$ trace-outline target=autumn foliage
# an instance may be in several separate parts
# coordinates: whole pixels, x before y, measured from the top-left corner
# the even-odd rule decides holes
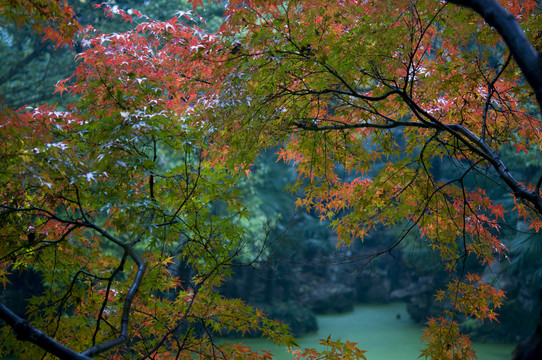
[[[74,38],[81,28],[72,9],[66,1],[30,0],[18,0],[16,1],[2,1],[0,4],[0,17],[3,24],[10,23],[14,23],[19,27],[26,25],[31,26],[35,32],[43,33],[43,39],[52,41],[56,46],[71,45]]]
[[[440,318],[429,319],[423,337],[426,347],[422,355],[436,359],[471,359],[475,356],[467,336],[460,333],[455,317],[459,315],[495,322],[504,293],[485,283],[480,275],[467,273],[462,265],[468,256],[491,265],[508,255],[499,230],[507,211],[515,211],[538,232],[542,210],[538,179],[522,184],[510,173],[498,154],[507,145],[525,153],[541,150],[536,81],[522,77],[526,69],[492,28],[474,11],[444,1],[337,1],[234,1],[228,2],[224,23],[216,35],[195,27],[192,12],[181,12],[167,22],[157,22],[138,12],[104,6],[107,16],[119,16],[135,26],[125,33],[105,34],[90,26],[81,30],[67,4],[24,2],[2,6],[4,21],[26,22],[20,14],[29,11],[32,26],[60,46],[80,41],[77,71],[68,79],[59,79],[55,91],[74,98],[71,106],[60,110],[53,105],[2,111],[0,115],[0,260],[0,281],[5,286],[11,273],[30,269],[41,276],[46,292],[29,300],[28,323],[2,307],[0,317],[5,320],[3,350],[25,360],[41,357],[45,351],[67,359],[100,356],[110,359],[269,358],[269,354],[213,341],[217,333],[258,331],[283,346],[295,346],[284,325],[266,318],[264,313],[237,300],[226,299],[216,291],[232,271],[228,268],[251,240],[241,220],[251,218],[236,185],[262,150],[277,147],[278,159],[295,165],[298,176],[297,186],[305,191],[297,204],[332,222],[341,246],[361,241],[379,226],[404,226],[404,235],[416,233],[439,257],[450,278],[449,286],[436,294],[436,300],[450,304]],[[365,355],[353,343],[322,339],[327,351],[295,350],[293,358],[365,359]],[[502,5],[525,28],[541,27],[536,1],[512,1]],[[506,208],[479,186],[467,186],[470,176],[484,176],[506,188],[515,201],[514,209]],[[439,179],[431,166],[443,160],[457,167],[456,178]],[[188,277],[176,277],[171,270],[179,263],[191,269]]]

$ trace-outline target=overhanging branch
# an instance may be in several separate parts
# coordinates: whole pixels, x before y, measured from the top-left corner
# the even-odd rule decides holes
[[[436,129],[436,126],[432,126],[429,124],[419,122],[403,121],[394,121],[386,124],[366,123],[343,124],[327,125],[320,126],[316,125],[312,125],[308,123],[304,122],[299,122],[295,123],[296,127],[303,130],[316,131],[341,130],[357,129],[362,128],[385,129],[390,129],[400,127],[413,127],[429,129]]]
[[[499,33],[509,48],[512,55],[522,71],[526,79],[534,91],[540,108],[542,110],[542,61],[540,55],[531,44],[514,16],[508,11],[496,0],[448,0],[449,2],[472,9],[477,13],[491,26]]]
[[[64,360],[93,360],[89,357],[78,353],[70,349],[58,342],[56,340],[30,325],[27,321],[18,316],[0,302],[0,318],[13,329],[18,340],[31,342],[50,353]]]

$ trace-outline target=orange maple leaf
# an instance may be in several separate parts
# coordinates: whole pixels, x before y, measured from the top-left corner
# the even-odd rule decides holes
[[[67,80],[68,79],[66,79],[58,81],[55,85],[55,91],[52,93],[54,94],[58,92],[59,92],[61,96],[63,93],[64,92],[69,90],[66,86],[65,84]]]

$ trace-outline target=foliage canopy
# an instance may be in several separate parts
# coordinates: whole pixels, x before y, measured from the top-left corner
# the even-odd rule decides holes
[[[404,236],[415,231],[439,257],[450,276],[450,284],[435,297],[450,304],[441,317],[429,319],[423,338],[427,346],[421,355],[436,359],[473,359],[469,338],[459,333],[457,314],[493,322],[504,294],[462,266],[470,255],[487,265],[507,256],[507,249],[499,235],[506,211],[515,211],[537,233],[542,226],[541,181],[521,183],[498,155],[504,145],[525,153],[541,151],[539,107],[542,84],[538,47],[541,17],[536,1],[509,1],[504,8],[493,0],[437,1],[345,1],[323,4],[316,1],[231,1],[227,5],[224,23],[214,35],[192,25],[192,12],[180,12],[169,21],[155,21],[137,11],[105,6],[107,16],[118,16],[137,25],[124,33],[104,34],[89,26],[80,32],[82,49],[74,75],[57,83],[55,92],[75,96],[62,112],[51,105],[4,110],[0,115],[1,150],[0,281],[6,286],[10,273],[28,268],[42,277],[45,292],[30,299],[26,321],[0,304],[0,317],[6,322],[4,351],[31,360],[47,352],[66,359],[111,358],[269,358],[240,345],[216,345],[212,337],[217,332],[258,330],[286,347],[296,345],[283,326],[237,300],[226,299],[215,291],[228,276],[230,269],[252,238],[243,222],[251,216],[238,187],[258,153],[277,146],[279,158],[295,165],[299,180],[294,185],[305,190],[297,204],[331,221],[342,246],[364,239],[372,227],[404,225]],[[33,28],[62,46],[70,43],[79,27],[67,5],[11,2],[2,5],[5,21],[21,22],[20,12],[30,10]],[[307,350],[293,354],[299,358],[366,358],[353,343],[326,339],[327,351]],[[481,177],[502,187],[514,198],[512,210],[489,196]],[[432,167],[443,160],[457,169],[456,177],[443,179]],[[177,261],[191,269],[186,278],[173,277],[172,266]],[[202,2],[193,0],[194,10]]]

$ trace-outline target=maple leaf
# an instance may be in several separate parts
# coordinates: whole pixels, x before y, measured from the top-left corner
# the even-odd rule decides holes
[[[491,214],[495,216],[497,220],[500,218],[504,221],[505,220],[504,215],[506,211],[504,209],[502,204],[495,204],[489,209],[491,210]]]
[[[529,225],[529,229],[535,229],[538,233],[542,227],[542,221],[540,220],[531,220],[530,224]]]
[[[193,11],[195,12],[197,7],[200,6],[204,7],[203,6],[203,4],[202,0],[190,0],[190,3],[191,1],[193,7]]]
[[[52,93],[54,94],[58,92],[59,92],[61,96],[64,92],[70,91],[69,90],[69,88],[65,86],[68,79],[64,79],[57,82],[55,86],[55,91]]]

